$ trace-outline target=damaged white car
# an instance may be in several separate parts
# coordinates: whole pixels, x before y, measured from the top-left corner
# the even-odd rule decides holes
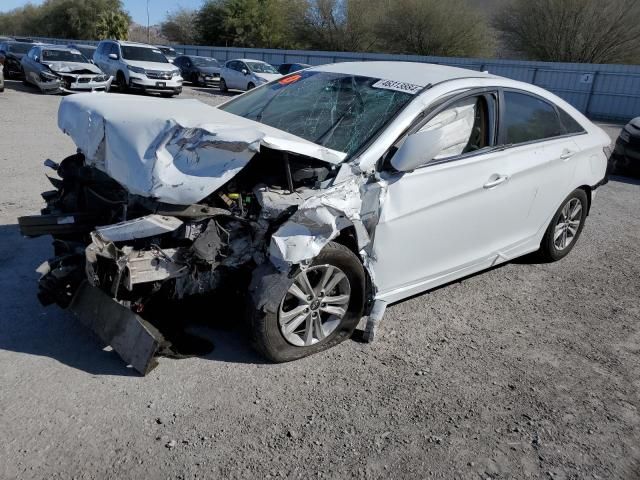
[[[49,45],[36,45],[22,58],[21,63],[25,77],[25,81],[36,86],[44,93],[64,93],[102,91],[108,91],[111,85],[112,78],[91,62],[79,51],[73,48]]]
[[[562,99],[538,87],[479,72],[435,65],[394,62],[340,63],[312,68],[266,84],[213,109],[195,100],[174,101],[169,108],[156,98],[116,98],[105,95],[82,95],[62,100],[58,126],[75,141],[79,152],[58,163],[47,160],[60,178],[50,178],[55,190],[43,194],[47,204],[41,215],[18,219],[25,236],[52,234],[56,256],[41,267],[40,301],[69,307],[132,366],[144,373],[150,369],[163,339],[144,313],[154,299],[175,299],[207,294],[229,284],[244,289],[252,340],[257,349],[272,361],[289,361],[326,349],[348,338],[363,317],[367,319],[366,338],[371,339],[388,304],[534,251],[550,261],[564,257],[577,243],[597,187],[606,182],[608,136]]]

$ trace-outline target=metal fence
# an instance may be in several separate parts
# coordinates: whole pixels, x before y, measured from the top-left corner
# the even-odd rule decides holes
[[[625,121],[640,115],[640,65],[581,64],[470,58],[442,57],[366,53],[243,48],[180,45],[173,45],[177,52],[187,54],[208,56],[223,61],[236,58],[251,58],[277,65],[283,63],[303,63],[315,65],[348,61],[409,61],[447,65],[489,72],[501,76],[534,84],[549,90],[566,100],[590,118],[613,121]],[[70,43],[75,41],[56,39],[39,39],[52,43]],[[80,43],[98,43],[84,41]]]

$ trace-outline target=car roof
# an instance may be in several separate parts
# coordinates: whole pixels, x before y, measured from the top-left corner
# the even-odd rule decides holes
[[[311,70],[369,77],[407,83],[423,87],[440,83],[444,81],[467,78],[491,78],[496,76],[483,72],[454,67],[425,63],[394,61],[374,61],[370,62],[345,62],[312,67]]]
[[[238,58],[234,59],[231,59],[226,62],[236,61],[240,61],[243,62],[247,61],[261,63],[268,63],[261,60],[252,59],[248,58]]]
[[[117,43],[122,46],[133,46],[150,48],[155,49],[159,49],[159,46],[135,42],[116,40],[104,40],[110,42]]]
[[[45,44],[41,45],[36,45],[38,46],[45,50],[50,50],[69,51],[79,53],[79,51],[74,47],[65,46],[57,45],[50,45]]]

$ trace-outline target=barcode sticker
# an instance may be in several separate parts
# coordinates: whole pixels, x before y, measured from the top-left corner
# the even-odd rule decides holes
[[[382,79],[371,86],[374,88],[384,89],[398,91],[414,95],[421,91],[423,87],[416,85],[408,83]]]

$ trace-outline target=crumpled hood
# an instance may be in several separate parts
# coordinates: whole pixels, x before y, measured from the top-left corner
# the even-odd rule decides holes
[[[347,154],[326,148],[280,130],[228,113],[195,100],[172,100],[93,93],[86,93],[63,98],[58,113],[58,126],[72,138],[85,157],[88,164],[102,170],[133,194],[154,198],[163,202],[181,205],[196,203],[214,192],[239,172],[263,146],[269,148],[297,153],[334,164],[342,162]]]
[[[95,65],[90,63],[70,62],[43,62],[43,65],[46,65],[51,70],[58,73],[87,73],[86,71],[92,72],[96,74],[101,74],[102,72],[99,67]]]

